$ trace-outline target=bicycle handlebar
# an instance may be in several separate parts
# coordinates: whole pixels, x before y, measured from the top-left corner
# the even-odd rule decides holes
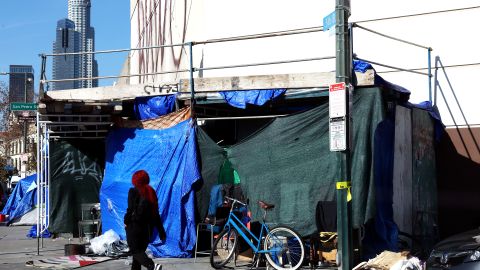
[[[247,204],[240,201],[236,199],[226,196],[225,197],[225,198],[234,202],[234,203],[238,203],[244,206],[247,206]]]

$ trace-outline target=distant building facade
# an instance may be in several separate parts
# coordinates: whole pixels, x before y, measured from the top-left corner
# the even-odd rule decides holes
[[[32,102],[34,95],[34,71],[32,65],[10,65],[9,70],[9,102]]]
[[[94,28],[90,26],[90,20],[91,0],[68,0],[68,19],[63,19],[58,21],[56,39],[53,48],[54,53],[81,52],[93,52],[95,49],[95,33]],[[53,79],[80,78],[90,78],[98,76],[98,65],[96,60],[94,54],[87,54],[83,55],[78,55],[63,57],[57,56],[53,63]],[[73,83],[56,83],[52,85],[52,90],[98,87],[98,80],[84,80]]]

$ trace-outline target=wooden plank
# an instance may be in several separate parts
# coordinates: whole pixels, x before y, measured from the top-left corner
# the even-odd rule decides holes
[[[312,73],[292,74],[260,75],[237,77],[196,78],[194,82],[195,92],[210,92],[225,91],[240,90],[263,89],[281,88],[292,89],[304,88],[327,87],[331,84],[335,83],[336,81],[334,72],[329,72],[325,73]],[[374,85],[374,70],[369,70],[365,73],[355,72],[358,86],[370,86]],[[188,79],[181,79],[179,85],[179,92],[190,92],[190,84]]]
[[[401,106],[396,106],[395,127],[394,159],[393,180],[393,202],[394,220],[400,231],[411,234],[413,221],[412,218],[412,201],[412,141],[411,110]]]
[[[73,89],[49,91],[45,93],[44,101],[52,100],[61,101],[81,101],[90,102],[109,101],[133,99],[133,98],[143,96],[153,96],[173,94],[177,92],[177,84],[165,84],[156,86],[145,84],[139,84],[137,85],[120,85],[91,88]]]
[[[261,75],[237,77],[225,77],[195,78],[195,93],[204,93],[224,91],[282,88],[292,89],[326,87],[335,82],[335,72],[329,72],[327,73],[280,74],[278,75]],[[76,89],[49,91],[45,93],[44,102],[50,99],[60,101],[105,101],[132,99],[136,97],[143,96],[165,95],[179,92],[190,93],[189,79],[181,79],[179,83],[169,83],[157,84],[121,85],[91,88]],[[370,86],[374,84],[374,70],[369,70],[364,73],[356,73],[357,81],[359,86]]]
[[[412,164],[413,194],[413,209],[414,219],[412,224],[414,227],[413,235],[421,242],[423,247],[432,248],[435,243],[437,235],[437,202],[436,165],[434,138],[434,123],[428,112],[424,110],[414,108],[412,111],[412,149],[413,159]]]

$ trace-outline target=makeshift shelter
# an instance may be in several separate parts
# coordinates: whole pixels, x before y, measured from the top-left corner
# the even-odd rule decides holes
[[[150,177],[150,184],[157,192],[160,214],[168,237],[165,242],[161,242],[158,237],[149,247],[155,256],[168,257],[189,257],[195,245],[195,205],[193,185],[201,178],[197,163],[195,124],[189,119],[169,128],[158,130],[120,128],[112,131],[107,138],[107,150],[105,176],[100,193],[100,197],[102,216],[102,232],[112,229],[125,239],[125,231],[123,219],[127,206],[128,191],[132,186],[131,177],[134,172],[141,169],[147,171]]]
[[[272,221],[289,225],[305,236],[316,232],[315,212],[319,201],[331,202],[335,200],[335,182],[342,176],[337,155],[329,151],[328,104],[328,92],[325,87],[335,79],[333,75],[303,74],[301,80],[294,76],[253,76],[242,78],[200,78],[195,80],[194,122],[184,108],[192,103],[188,82],[180,80],[177,94],[160,98],[152,95],[134,101],[131,96],[145,95],[146,85],[132,86],[119,94],[112,89],[101,92],[77,92],[70,90],[48,93],[59,108],[73,102],[78,105],[76,118],[84,120],[71,130],[60,128],[54,131],[67,136],[72,133],[86,134],[81,125],[114,124],[117,129],[105,128],[103,135],[109,132],[105,143],[100,136],[87,145],[96,151],[68,150],[67,144],[71,140],[60,140],[51,146],[52,182],[51,230],[56,231],[75,232],[75,214],[62,215],[69,208],[77,209],[78,201],[89,197],[90,202],[100,199],[103,231],[113,229],[124,238],[123,216],[133,172],[140,169],[147,170],[159,198],[160,213],[170,236],[164,244],[157,239],[150,247],[156,256],[189,257],[195,243],[195,223],[204,218],[207,212],[210,189],[214,184],[227,182],[226,174],[233,173],[233,182],[239,182],[250,202],[262,199],[277,205],[268,218]],[[433,132],[425,123],[433,125],[428,112],[413,108],[408,102],[409,91],[391,84],[376,76],[369,65],[356,64],[356,79],[353,95],[353,134],[352,167],[353,223],[356,229],[366,225],[374,246],[371,251],[395,248],[399,222],[402,230],[420,225],[424,234],[435,219],[411,220],[420,211],[426,212],[435,208],[435,192],[428,189],[436,179],[431,173],[430,155],[422,156],[432,150]],[[83,109],[80,105],[87,94],[98,95],[101,101],[125,98],[121,103],[121,114],[115,115],[117,106],[111,105],[108,121],[97,121],[103,116],[87,117],[79,116]],[[81,195],[70,172],[83,172],[82,168],[95,168],[95,175],[102,175],[103,160],[98,157],[99,149],[104,149],[106,144],[105,180],[90,181],[89,195]],[[86,166],[73,161],[65,162],[65,154],[69,151],[91,160],[96,161]],[[398,138],[410,138],[411,152],[403,155],[394,154],[409,142]],[[175,121],[157,116],[172,111],[174,104],[177,109]],[[424,208],[412,206],[413,202],[423,202],[424,198],[433,199]],[[258,220],[261,213],[253,203],[251,207],[254,220]],[[412,166],[412,161],[419,156],[423,162],[417,166]],[[75,201],[68,207],[59,203],[66,199]],[[411,129],[405,129],[398,124],[410,122]],[[414,200],[422,192],[428,192],[429,196]],[[53,114],[44,113],[44,119],[55,119]],[[231,85],[233,89],[219,89],[219,85]],[[410,201],[400,199],[411,193]],[[427,176],[425,181],[412,181]],[[93,114],[97,105],[91,105]],[[410,162],[409,172],[405,164]],[[67,182],[69,188],[61,188]],[[68,226],[62,225],[66,218]]]
[[[366,227],[367,237],[364,242],[364,253],[368,258],[383,250],[396,250],[399,230],[398,223],[401,231],[423,238],[432,237],[431,230],[435,225],[436,202],[435,175],[435,160],[430,153],[434,152],[434,142],[435,138],[434,119],[429,112],[407,102],[409,92],[402,88],[378,79],[383,84],[376,87],[355,89],[353,96],[352,203],[354,228]],[[269,215],[269,222],[285,224],[295,229],[305,236],[315,233],[318,229],[315,219],[318,203],[337,200],[335,182],[342,177],[338,156],[329,150],[328,101],[326,97],[320,104],[309,110],[265,121],[263,126],[233,144],[220,146],[216,142],[225,135],[207,128],[198,130],[198,139],[202,162],[203,187],[197,195],[200,216],[207,212],[208,192],[213,185],[221,182],[223,163],[231,163],[231,170],[237,173],[244,192],[251,202],[263,200],[276,205]],[[251,208],[253,220],[259,220],[263,213],[253,202]],[[402,153],[400,147],[407,147],[407,138],[410,143],[410,152]],[[398,123],[408,122],[408,129]]]
[[[36,185],[37,174],[33,174],[22,179],[17,183],[10,196],[6,204],[0,214],[8,215],[8,217],[11,222],[21,217],[29,212],[34,208],[37,201],[37,196],[36,192],[37,184]]]
[[[59,140],[50,142],[51,170],[49,212],[49,231],[53,233],[78,233],[78,223],[81,219],[81,204],[86,203],[99,203],[99,191],[103,177],[104,157],[104,151],[105,147],[103,142],[98,140]]]

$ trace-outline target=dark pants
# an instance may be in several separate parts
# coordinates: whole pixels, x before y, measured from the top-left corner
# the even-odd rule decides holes
[[[134,270],[140,270],[142,265],[143,266],[150,270],[154,268],[154,262],[145,254],[145,250],[147,249],[149,241],[149,228],[143,224],[131,223],[126,227],[127,242],[130,249],[130,253],[133,257],[131,269]]]
[[[154,268],[154,264],[153,260],[148,257],[145,252],[141,252],[133,254],[132,253],[133,258],[132,263],[131,270],[140,270],[142,265],[148,269],[150,270]]]

